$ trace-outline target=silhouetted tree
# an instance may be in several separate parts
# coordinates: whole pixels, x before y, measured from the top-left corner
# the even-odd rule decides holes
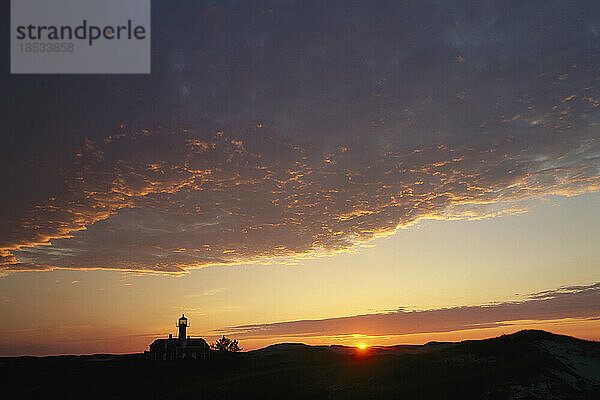
[[[211,345],[211,348],[215,350],[222,351],[237,352],[242,350],[243,349],[239,347],[238,340],[233,340],[229,338],[228,338],[223,335],[222,339],[218,339],[215,343]]]

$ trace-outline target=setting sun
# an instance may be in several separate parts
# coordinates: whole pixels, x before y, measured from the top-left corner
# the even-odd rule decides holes
[[[368,346],[366,344],[362,343],[363,344],[359,344],[357,347],[362,350],[367,348]]]

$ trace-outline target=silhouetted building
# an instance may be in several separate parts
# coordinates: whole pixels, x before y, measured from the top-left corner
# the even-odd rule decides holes
[[[205,360],[210,357],[210,347],[204,339],[200,338],[191,338],[185,334],[188,326],[188,319],[183,315],[178,321],[178,337],[174,339],[170,333],[169,339],[156,339],[150,346],[150,351],[146,353],[146,357],[151,360],[167,360],[194,359]]]

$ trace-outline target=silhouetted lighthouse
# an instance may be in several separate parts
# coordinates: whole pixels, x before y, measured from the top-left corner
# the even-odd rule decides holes
[[[179,333],[178,338],[181,339],[186,339],[186,330],[188,326],[187,318],[186,318],[183,313],[181,318],[179,318],[177,327],[179,328]]]
[[[201,338],[191,338],[187,336],[188,320],[183,313],[176,325],[179,330],[178,334],[178,338],[174,338],[170,333],[168,339],[156,339],[150,346],[150,351],[145,353],[147,359],[154,360],[168,360],[191,359],[206,360],[210,358],[210,348],[207,342]]]

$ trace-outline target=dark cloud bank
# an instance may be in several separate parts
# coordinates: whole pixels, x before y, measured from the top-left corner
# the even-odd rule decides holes
[[[179,273],[190,268],[344,249],[424,218],[489,216],[492,209],[510,213],[516,202],[550,194],[571,195],[600,188],[599,80],[600,76],[600,8],[592,1],[477,2],[315,1],[154,2],[153,18],[153,73],[149,76],[11,76],[3,69],[1,101],[3,144],[0,156],[3,197],[0,213],[0,268],[11,271],[63,268],[100,268]]]
[[[539,321],[569,318],[600,318],[600,282],[589,286],[576,286],[547,291],[530,296],[528,300],[520,302],[507,302],[482,306],[467,306],[420,311],[399,311],[319,320],[306,320],[264,324],[238,326],[219,330],[218,333],[231,334],[241,338],[261,338],[279,336],[326,336],[359,334],[368,335],[384,335],[411,334],[490,328],[510,325],[510,321],[528,320]]]

